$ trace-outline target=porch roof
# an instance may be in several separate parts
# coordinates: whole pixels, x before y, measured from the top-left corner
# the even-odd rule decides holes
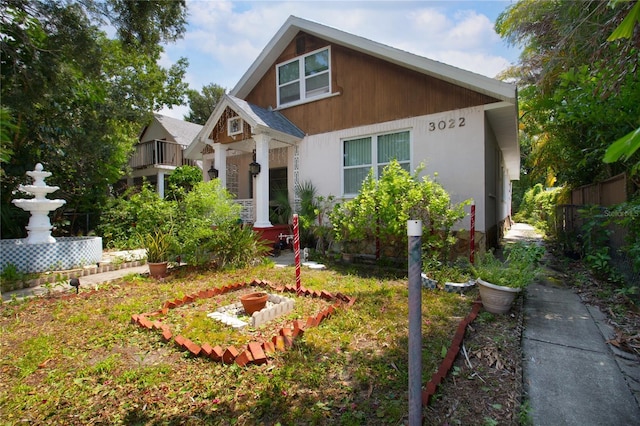
[[[264,133],[279,141],[289,144],[295,144],[304,138],[305,133],[279,112],[271,109],[263,108],[231,95],[225,94],[214,110],[212,114],[200,131],[192,141],[185,151],[185,157],[192,159],[199,159],[208,139],[216,124],[221,118],[223,113],[227,107],[236,112],[245,122],[251,126],[253,134]]]

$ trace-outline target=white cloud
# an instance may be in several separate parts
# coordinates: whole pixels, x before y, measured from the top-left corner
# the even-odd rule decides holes
[[[159,111],[158,113],[166,116],[178,119],[183,120],[185,116],[189,113],[189,107],[185,106],[174,106],[171,108],[166,107]]]

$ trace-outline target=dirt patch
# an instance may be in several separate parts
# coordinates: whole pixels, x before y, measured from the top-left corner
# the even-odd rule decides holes
[[[424,423],[430,425],[460,425],[483,424],[518,425],[522,391],[522,355],[520,346],[522,330],[522,297],[520,296],[508,315],[494,315],[482,310],[478,317],[467,329],[461,350],[456,359],[453,367],[424,411]]]

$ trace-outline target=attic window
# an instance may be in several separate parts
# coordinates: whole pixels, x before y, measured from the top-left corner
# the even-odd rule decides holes
[[[278,106],[306,101],[325,94],[330,93],[330,55],[329,48],[324,48],[296,58],[290,61],[277,65]]]

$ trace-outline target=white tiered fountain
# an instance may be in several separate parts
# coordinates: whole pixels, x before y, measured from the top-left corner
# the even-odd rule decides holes
[[[26,228],[28,232],[28,237],[23,241],[27,244],[50,243],[55,243],[56,239],[50,235],[52,227],[48,214],[57,209],[67,202],[61,199],[51,200],[46,198],[47,195],[58,190],[58,186],[47,186],[43,180],[51,176],[50,172],[43,171],[43,167],[41,163],[35,165],[35,170],[26,172],[28,176],[32,177],[34,181],[32,185],[19,185],[18,189],[23,192],[35,195],[34,199],[13,199],[13,204],[31,214],[29,222]]]
[[[38,163],[33,171],[25,172],[35,181],[30,185],[19,185],[18,190],[35,195],[30,199],[17,199],[11,200],[15,205],[31,214],[27,227],[28,235],[25,239],[0,239],[0,273],[9,265],[13,265],[18,271],[28,273],[37,273],[51,271],[66,271],[78,269],[100,263],[102,256],[102,237],[62,237],[54,238],[51,234],[52,227],[49,216],[50,212],[59,208],[65,204],[65,200],[50,200],[45,197],[56,191],[59,187],[46,185],[44,180],[52,174],[43,170],[42,164]]]

